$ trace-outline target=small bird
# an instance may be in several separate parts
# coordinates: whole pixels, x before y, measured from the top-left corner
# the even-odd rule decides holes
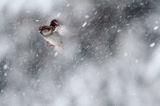
[[[39,27],[39,31],[42,36],[47,42],[48,45],[50,46],[54,46],[55,50],[59,52],[62,52],[63,48],[62,35],[61,37],[58,31],[60,26],[60,25],[58,21],[59,20],[53,19],[50,23],[49,27],[48,25],[44,25]]]

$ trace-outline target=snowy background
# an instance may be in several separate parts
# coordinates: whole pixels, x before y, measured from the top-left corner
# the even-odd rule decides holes
[[[160,0],[1,0],[0,3],[0,106],[160,106],[160,50]],[[47,44],[40,35],[38,31],[39,26],[50,23],[49,22],[54,18],[58,19],[65,28],[60,32],[68,37],[68,49],[66,50],[68,58],[60,55],[55,56],[55,52],[53,48],[48,47]]]

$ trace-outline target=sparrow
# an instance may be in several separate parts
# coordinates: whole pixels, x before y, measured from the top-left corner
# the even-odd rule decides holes
[[[60,26],[60,25],[58,21],[59,20],[53,19],[50,23],[49,27],[48,25],[44,25],[39,27],[39,31],[42,36],[44,39],[45,40],[46,40],[48,45],[51,46],[53,46],[56,51],[61,52],[62,52],[63,48],[62,35],[61,37],[58,31]]]

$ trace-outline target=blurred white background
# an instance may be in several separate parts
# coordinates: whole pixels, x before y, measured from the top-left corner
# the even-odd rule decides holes
[[[160,48],[159,44],[160,36],[160,10],[159,6],[160,2],[157,0],[83,0],[77,0],[1,0],[0,3],[0,80],[0,106],[160,106],[160,94],[159,90],[160,86],[159,78],[160,72]],[[39,26],[48,24],[54,18],[58,19],[64,28],[60,33],[67,37],[67,47],[66,51],[68,58],[60,55],[56,56],[53,48],[48,47],[38,31]]]

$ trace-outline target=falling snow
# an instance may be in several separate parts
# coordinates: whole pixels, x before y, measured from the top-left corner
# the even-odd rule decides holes
[[[85,27],[87,24],[87,22],[84,22],[82,26],[83,27]]]
[[[155,42],[154,42],[150,44],[150,46],[151,48],[155,46]]]
[[[156,26],[152,29],[157,30],[159,29],[159,26]]]
[[[159,81],[160,57],[160,35],[159,27],[160,25],[160,0],[0,0],[0,43],[0,106],[160,106],[159,99],[160,95],[159,91],[160,87]],[[38,30],[41,25],[49,25],[49,22],[54,18],[59,21],[60,25],[55,32],[64,37],[63,39],[64,43],[63,52],[59,53],[55,51],[54,47],[48,47],[46,42],[41,35]]]
[[[38,20],[34,20],[37,22],[41,21],[37,19]]]
[[[88,19],[89,17],[89,15],[86,15],[85,18]]]
[[[9,68],[7,64],[6,63],[3,67],[4,71],[5,70]]]

